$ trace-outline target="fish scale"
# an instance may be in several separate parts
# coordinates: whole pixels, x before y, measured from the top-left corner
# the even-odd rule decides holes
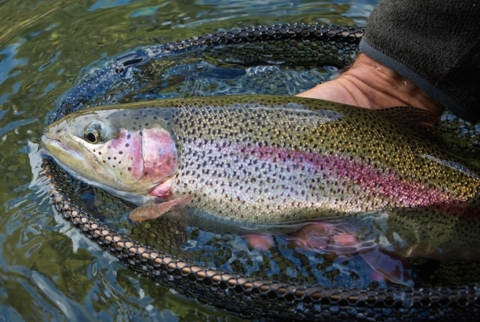
[[[318,188],[320,182],[326,183],[328,177],[310,165],[303,165],[301,160],[296,160],[284,155],[284,151],[297,150],[312,151],[312,147],[299,142],[291,133],[303,133],[306,137],[320,125],[337,119],[342,115],[328,111],[324,115],[296,108],[276,110],[253,105],[235,108],[211,107],[207,109],[183,108],[174,118],[173,132],[181,143],[181,160],[173,188],[175,193],[196,195],[190,208],[202,209],[208,213],[216,213],[224,217],[235,220],[241,219],[256,222],[290,221],[318,216],[318,209],[325,208],[326,213],[334,203],[335,188],[328,186],[322,190]],[[265,151],[262,155],[254,150],[262,147],[273,147],[272,151]],[[253,128],[262,130],[251,132]]]
[[[453,171],[443,163],[435,162],[420,155],[437,155],[439,161],[451,156],[442,155],[441,151],[432,147],[428,141],[419,140],[414,133],[382,117],[373,117],[375,113],[356,108],[338,109],[338,104],[324,103],[330,108],[316,109],[313,103],[308,111],[300,104],[281,105],[273,97],[257,102],[228,105],[228,98],[215,100],[209,106],[184,105],[173,117],[172,130],[180,144],[181,160],[172,190],[180,194],[195,194],[191,207],[231,219],[266,223],[367,212],[384,207],[414,206],[458,200],[464,201],[476,195],[478,187],[478,178]]]

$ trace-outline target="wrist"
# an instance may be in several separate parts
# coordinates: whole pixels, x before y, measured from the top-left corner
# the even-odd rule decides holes
[[[403,77],[391,69],[375,61],[364,54],[361,54],[350,68],[336,79],[319,85],[305,92],[299,94],[298,96],[329,100],[351,105],[354,105],[370,109],[379,109],[398,106],[409,106],[423,109],[432,113],[435,117],[439,117],[444,109],[442,105],[428,95],[409,80]]]

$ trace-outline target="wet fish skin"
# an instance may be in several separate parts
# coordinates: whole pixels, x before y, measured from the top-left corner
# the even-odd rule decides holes
[[[404,108],[400,112],[378,112],[321,100],[273,96],[226,97],[180,99],[133,103],[92,109],[72,114],[46,128],[43,140],[45,148],[59,163],[82,179],[138,204],[150,198],[152,189],[163,191],[159,196],[166,200],[172,196],[194,195],[189,207],[201,212],[239,221],[262,223],[275,223],[363,213],[388,208],[415,208],[467,202],[477,196],[480,185],[479,177],[459,159],[419,136],[414,123],[426,116],[415,109]],[[105,147],[102,157],[91,151],[119,137],[120,128],[132,135],[141,130],[144,135],[153,129],[166,135],[167,153],[174,166],[159,178],[148,180],[129,177],[124,170],[120,176],[119,165],[106,167],[105,158],[120,158],[118,151],[108,154]],[[107,122],[104,143],[87,145],[83,137],[85,128],[97,121]],[[57,131],[63,135],[65,155],[51,144]],[[130,150],[132,159],[139,154],[140,148]],[[72,153],[78,157],[70,162]]]

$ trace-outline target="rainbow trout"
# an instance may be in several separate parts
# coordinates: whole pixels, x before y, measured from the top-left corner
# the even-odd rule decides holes
[[[420,253],[454,254],[448,258],[475,258],[480,250],[476,242],[479,230],[478,210],[479,176],[462,159],[450,154],[429,138],[433,135],[420,123],[432,121],[427,113],[413,108],[396,108],[379,111],[373,111],[326,101],[294,97],[264,96],[220,97],[178,99],[140,102],[95,108],[73,113],[47,127],[42,138],[43,146],[63,168],[79,179],[141,206],[129,216],[138,220],[157,217],[173,208],[182,206],[193,211],[239,222],[273,224],[372,213],[387,211],[389,224],[384,233],[391,238],[391,243],[422,245]],[[455,254],[455,247],[464,247],[464,255]],[[456,229],[465,229],[458,239]]]

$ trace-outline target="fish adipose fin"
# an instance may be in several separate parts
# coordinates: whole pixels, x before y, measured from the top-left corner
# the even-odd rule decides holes
[[[129,214],[129,218],[133,221],[141,222],[147,220],[155,219],[161,216],[174,208],[179,208],[184,206],[190,202],[194,196],[191,195],[177,198],[168,201],[156,204],[146,204],[135,209]]]

